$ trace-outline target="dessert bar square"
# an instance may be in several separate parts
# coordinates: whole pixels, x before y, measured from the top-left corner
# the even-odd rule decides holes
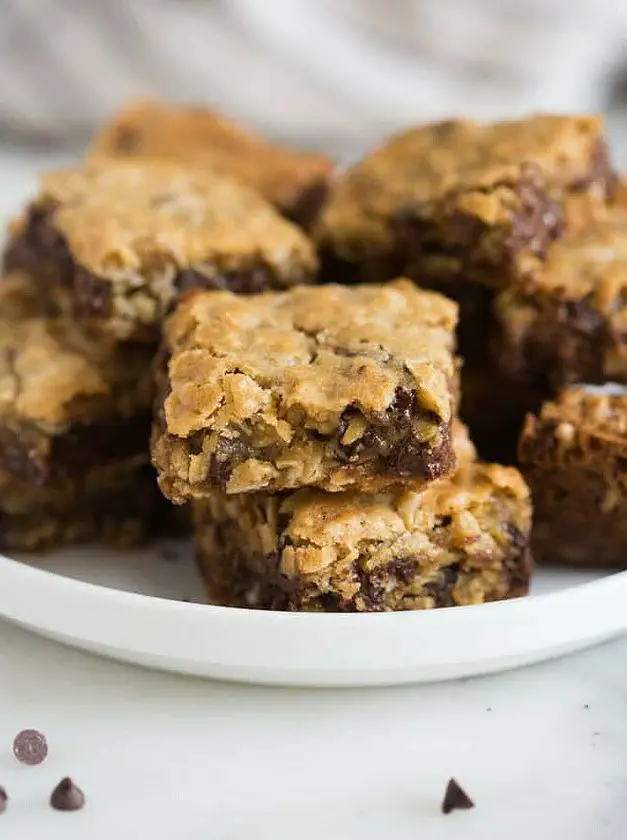
[[[418,289],[407,279],[386,285],[298,287],[290,290],[245,297],[226,292],[198,293],[184,300],[165,324],[157,419],[153,434],[153,458],[164,494],[177,503],[221,489],[229,493],[290,489],[306,485],[337,491],[350,486],[368,490],[393,482],[413,480],[429,481],[447,474],[455,466],[450,433],[456,400],[456,362],[453,355],[457,305],[440,295]]]
[[[601,120],[594,117],[539,115],[527,119],[485,124],[464,120],[451,120],[410,129],[392,138],[340,177],[315,229],[320,248],[330,256],[332,273],[358,274],[364,279],[378,279],[396,273],[445,282],[461,278],[499,289],[527,273],[529,266],[544,258],[551,243],[563,233],[562,202],[567,194],[589,191],[601,201],[613,191],[615,179],[608,159]]]
[[[519,444],[520,465],[533,493],[534,507],[533,551],[537,558],[584,565],[605,565],[627,567],[627,386],[614,384],[600,386],[582,385],[566,388],[555,401],[545,403],[538,414],[528,416]]]
[[[40,194],[32,201],[25,215],[14,222],[5,257],[5,268],[27,270],[52,297],[79,320],[119,339],[155,340],[162,319],[177,297],[191,288],[227,289],[247,293],[312,281],[318,263],[311,243],[299,229],[279,216],[255,191],[209,170],[194,170],[168,163],[138,161],[126,163],[109,162],[80,169],[52,172],[43,177]]]
[[[122,158],[151,157],[210,168],[237,178],[257,190],[284,215],[306,227],[315,217],[325,198],[334,164],[326,155],[305,152],[270,143],[264,138],[210,109],[153,101],[130,101],[100,131],[93,142],[91,152],[94,157],[104,155]]]
[[[143,455],[104,467],[96,467],[74,476],[60,476],[52,484],[41,486],[16,478],[0,467],[0,550],[38,551],[83,542],[97,542],[122,547],[133,546],[159,534],[168,535],[170,526],[175,530],[174,519],[158,489],[154,472]]]
[[[521,287],[505,290],[497,295],[494,306],[497,327],[495,356],[502,372],[513,381],[529,383],[547,395],[564,386],[578,382],[627,381],[627,206],[616,203],[603,208],[598,207],[578,224],[569,224],[569,230],[561,241],[554,244],[542,269],[529,276]]]
[[[47,485],[65,476],[80,474],[93,467],[122,461],[140,455],[145,464],[148,460],[148,444],[153,387],[151,365],[154,349],[146,344],[120,345],[82,331],[72,320],[42,308],[29,277],[16,273],[0,280],[0,470],[33,485]]]
[[[197,560],[206,581],[209,600],[232,605],[270,609],[337,612],[410,610],[473,604],[519,596],[527,592],[532,565],[528,544],[531,508],[527,487],[516,469],[493,465],[474,464],[425,488],[407,487],[373,495],[351,492],[331,494],[310,489],[274,495],[256,494],[227,497],[220,494],[194,502]]]

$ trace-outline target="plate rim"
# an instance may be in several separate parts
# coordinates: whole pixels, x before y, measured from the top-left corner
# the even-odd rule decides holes
[[[421,616],[423,621],[441,621],[438,617],[454,613],[458,615],[481,612],[482,614],[502,612],[526,611],[530,604],[547,606],[548,602],[567,601],[580,597],[593,589],[614,588],[618,579],[627,583],[627,570],[617,570],[593,580],[574,584],[555,591],[478,604],[443,607],[430,610],[414,610],[379,612],[340,613],[277,611],[191,602],[131,591],[79,579],[27,563],[0,553],[0,577],[7,570],[70,592],[88,591],[102,602],[122,602],[129,607],[137,601],[146,608],[184,614],[211,614],[223,616],[236,616],[242,620],[256,622],[263,620],[305,623],[339,621],[355,621],[358,615],[360,622],[383,622],[400,621]],[[4,615],[0,593],[0,618]],[[624,624],[627,630],[627,610]]]
[[[554,591],[499,602],[419,611],[351,614],[277,612],[188,602],[120,589],[67,576],[0,554],[0,616],[43,636],[116,659],[165,670],[234,681],[297,686],[358,686],[428,682],[498,671],[551,658],[627,632],[627,571],[619,571]]]

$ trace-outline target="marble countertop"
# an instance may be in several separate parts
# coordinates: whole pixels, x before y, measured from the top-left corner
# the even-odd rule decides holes
[[[0,821],[1,836],[45,840],[96,840],[181,837],[187,840],[280,840],[332,838],[336,840],[414,840],[418,837],[475,840],[504,837],[514,840],[624,840],[627,815],[627,638],[555,662],[500,675],[445,684],[385,689],[317,690],[277,689],[206,682],[132,668],[72,651],[0,622],[0,779],[11,799]],[[38,728],[46,734],[50,747],[48,759],[37,768],[19,766],[11,754],[12,738],[21,728]],[[65,775],[71,775],[87,795],[85,810],[70,814],[52,812],[47,803],[52,787]],[[476,809],[443,817],[439,808],[446,780],[454,774],[476,801]]]

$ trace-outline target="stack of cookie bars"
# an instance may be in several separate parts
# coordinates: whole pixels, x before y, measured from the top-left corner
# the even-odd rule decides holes
[[[403,610],[477,603],[523,595],[531,577],[529,488],[516,468],[478,460],[465,420],[483,458],[515,463],[516,440],[524,421],[519,457],[534,494],[537,524],[532,539],[541,556],[586,562],[586,531],[607,525],[594,541],[595,559],[619,563],[627,485],[621,478],[627,452],[627,392],[606,380],[627,381],[627,363],[623,363],[621,243],[627,240],[627,205],[609,164],[599,119],[547,116],[485,126],[462,120],[427,125],[396,136],[347,171],[336,171],[328,158],[274,146],[209,110],[133,102],[102,129],[80,166],[44,175],[39,193],[10,227],[0,299],[3,351],[0,383],[1,542],[4,547],[37,549],[90,538],[126,544],[193,524],[197,556],[212,602],[274,609],[337,611]]]

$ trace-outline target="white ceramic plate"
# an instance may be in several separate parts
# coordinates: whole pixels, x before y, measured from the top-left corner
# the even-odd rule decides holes
[[[290,614],[231,609],[184,602],[202,601],[203,593],[188,550],[164,545],[154,550],[116,553],[96,548],[70,550],[37,559],[37,566],[0,557],[0,615],[41,634],[84,649],[129,662],[196,675],[259,683],[294,685],[369,685],[435,681],[491,672],[540,661],[608,639],[627,630],[627,572],[605,576],[597,573],[539,569],[530,598],[482,606],[397,614],[351,615]],[[1,168],[0,217],[9,217],[34,189],[36,170],[58,163],[45,158],[36,162],[26,157]]]
[[[0,614],[41,634],[84,649],[129,662],[201,676],[249,682],[290,685],[355,686],[433,681],[498,671],[546,659],[580,649],[627,631],[627,572],[603,576],[592,572],[540,569],[531,597],[488,605],[391,614],[303,614],[266,612],[202,605],[203,592],[187,546],[166,544],[156,548],[117,554],[94,548],[68,550],[25,563],[0,557]]]

